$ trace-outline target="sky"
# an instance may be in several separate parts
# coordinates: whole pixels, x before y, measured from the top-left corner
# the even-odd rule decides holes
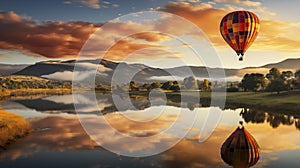
[[[181,0],[174,1],[166,0],[56,0],[49,1],[43,0],[28,0],[24,1],[12,0],[0,0],[0,63],[21,64],[30,64],[38,61],[75,59],[80,55],[82,59],[90,59],[99,58],[99,55],[105,55],[105,59],[116,61],[123,61],[131,63],[143,63],[151,66],[164,68],[185,65],[218,67],[221,65],[226,68],[238,68],[258,66],[281,61],[290,58],[300,58],[300,13],[297,7],[300,5],[299,1],[289,0],[285,1],[279,0]],[[254,12],[260,19],[261,29],[257,38],[250,48],[246,52],[244,61],[240,62],[234,51],[225,43],[219,31],[219,23],[226,14],[236,10],[248,10]],[[193,48],[200,52],[201,61],[197,60],[198,56],[193,52]],[[221,64],[214,64],[215,53]],[[148,13],[148,11],[160,13]],[[83,49],[90,52],[82,52]]]

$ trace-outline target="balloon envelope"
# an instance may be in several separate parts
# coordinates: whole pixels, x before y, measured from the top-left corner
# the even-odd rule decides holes
[[[244,127],[240,128],[238,127],[226,140],[223,144],[221,148],[221,156],[224,161],[225,162],[235,168],[247,168],[252,166],[256,164],[259,159],[259,146],[255,139],[252,136]]]
[[[238,56],[243,56],[246,51],[250,46],[256,38],[260,29],[260,25],[258,17],[253,13],[248,11],[235,11],[230,13],[223,17],[220,24],[220,32],[222,36],[224,39],[232,49],[236,52]]]

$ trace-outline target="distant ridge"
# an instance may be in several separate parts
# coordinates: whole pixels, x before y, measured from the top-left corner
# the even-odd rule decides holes
[[[27,67],[28,66],[30,65],[26,64],[12,64],[14,65],[8,64],[0,64],[0,74],[3,75],[7,75],[15,73]]]
[[[86,60],[48,61],[39,62],[28,66],[24,65],[20,66],[11,65],[13,70],[9,70],[9,65],[3,65],[8,69],[7,74],[23,75],[28,76],[34,76],[47,78],[54,79],[58,78],[61,80],[71,80],[71,74],[74,68],[75,64],[78,65],[78,71],[85,73],[87,73],[92,70],[94,66],[99,66],[96,78],[96,80],[104,81],[106,82],[111,81],[115,69],[119,67],[124,75],[121,75],[120,78],[126,79],[128,74],[135,74],[133,80],[140,82],[154,81],[167,80],[171,80],[170,76],[171,77],[175,75],[178,79],[182,79],[188,76],[193,75],[198,78],[209,78],[208,70],[212,72],[218,72],[221,68],[207,68],[203,66],[182,66],[173,68],[163,69],[150,67],[143,64],[131,64],[120,62],[121,63],[105,60],[103,60],[99,63],[100,60],[94,59],[96,60]],[[247,73],[261,73],[266,74],[270,68],[276,67],[282,70],[294,70],[300,69],[300,58],[296,59],[289,59],[276,63],[269,64],[259,67],[250,67],[239,69],[224,69],[227,78],[232,78],[232,80],[239,80]]]
[[[271,68],[275,67],[281,69],[288,69],[295,70],[300,69],[300,58],[295,58],[291,59],[287,59],[278,63],[274,63],[265,65],[261,67],[267,68]]]

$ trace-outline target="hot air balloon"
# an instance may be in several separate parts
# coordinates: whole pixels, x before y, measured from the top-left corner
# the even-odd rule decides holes
[[[223,17],[220,24],[220,32],[225,41],[227,42],[232,49],[236,52],[238,56],[240,56],[239,60],[242,61],[243,59],[244,54],[256,38],[260,29],[260,25],[258,17],[253,13],[248,11],[235,11],[230,13]]]
[[[221,148],[221,156],[224,161],[225,162],[235,168],[248,168],[254,165],[258,162],[259,158],[259,146],[255,139],[253,137],[244,127],[245,126],[241,126],[236,129],[226,140],[223,144]]]

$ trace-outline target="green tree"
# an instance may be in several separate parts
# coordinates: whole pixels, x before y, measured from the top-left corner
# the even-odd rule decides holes
[[[171,82],[174,84],[170,87],[170,90],[175,91],[180,91],[180,84],[176,81]]]
[[[300,69],[298,70],[294,73],[294,78],[292,82],[292,83],[294,86],[299,88],[300,86]]]
[[[269,73],[265,76],[270,80],[274,80],[280,78],[281,74],[280,70],[277,68],[273,68],[269,70]]]
[[[151,89],[151,85],[147,83],[146,83],[142,85],[142,89],[146,89],[148,91],[152,90]]]
[[[161,83],[157,82],[153,82],[151,85],[151,89],[159,88],[163,85]]]
[[[138,91],[139,89],[135,81],[131,81],[129,85],[129,87],[130,91]]]
[[[162,89],[167,90],[171,90],[171,87],[174,85],[172,81],[168,81],[164,83],[163,84],[161,87]]]
[[[244,90],[245,91],[255,91],[255,92],[261,89],[263,89],[265,88],[267,84],[267,80],[265,78],[263,74],[257,73],[253,73],[249,74],[244,75],[244,77],[243,78],[240,85]]]
[[[294,76],[293,72],[291,71],[283,71],[280,76],[281,79],[286,80],[291,80]]]
[[[293,83],[294,79],[293,80],[294,76],[294,73],[291,71],[283,71],[280,77],[280,78],[284,80],[288,88],[292,88]]]
[[[271,83],[267,86],[267,90],[273,92],[277,92],[277,94],[280,94],[281,91],[284,91],[289,89],[289,88],[283,79],[279,78],[280,79],[271,80]]]
[[[300,79],[300,69],[296,71],[294,75],[294,76],[296,79]]]

